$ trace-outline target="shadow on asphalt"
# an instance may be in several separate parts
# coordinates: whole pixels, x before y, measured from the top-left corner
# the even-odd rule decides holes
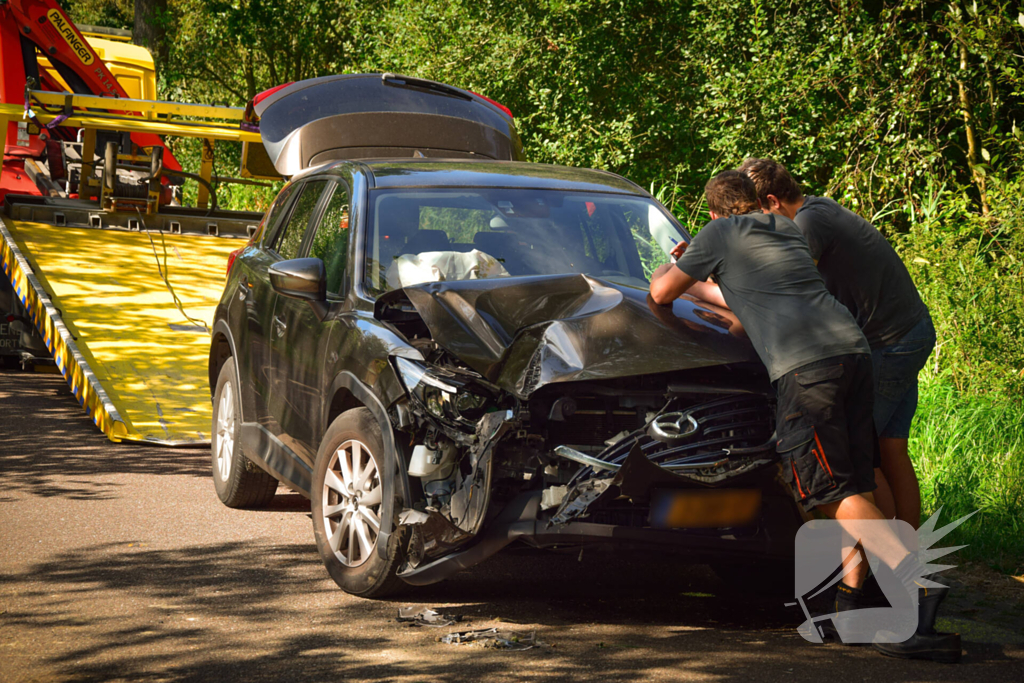
[[[45,603],[45,609],[8,610],[3,621],[25,635],[67,629],[89,635],[49,660],[71,680],[150,679],[194,681],[331,680],[431,680],[505,675],[524,665],[546,678],[567,675],[611,681],[636,680],[651,672],[672,671],[709,674],[721,681],[775,679],[759,674],[775,670],[782,680],[825,680],[836,675],[835,666],[857,666],[857,673],[881,675],[877,680],[902,680],[899,672],[926,680],[964,680],[962,667],[886,660],[864,648],[809,646],[794,632],[800,616],[778,600],[733,595],[706,568],[621,557],[586,558],[535,552],[512,552],[436,586],[418,589],[387,601],[356,600],[343,595],[327,580],[311,543],[280,545],[226,543],[176,550],[125,549],[124,544],[96,546],[36,564],[20,575],[0,576],[0,589]],[[392,621],[399,605],[424,604],[464,618],[466,628],[500,619],[501,629],[539,629],[553,647],[521,654],[433,643],[433,636],[453,629],[410,628]],[[138,619],[76,616],[80,601],[123,600],[126,595],[140,602]],[[1000,645],[967,643],[968,661],[975,664],[1011,662]],[[409,656],[388,662],[385,654],[403,649]]]
[[[57,639],[43,658],[64,680],[303,681],[374,680],[504,680],[573,678],[605,681],[672,680],[683,676],[723,681],[920,680],[1023,680],[1019,647],[1008,657],[1006,645],[981,638],[965,642],[966,660],[960,667],[885,659],[865,648],[811,646],[794,631],[803,616],[782,597],[756,597],[727,586],[705,567],[680,565],[676,558],[625,551],[552,553],[512,547],[485,563],[437,585],[416,589],[382,602],[344,596],[327,577],[310,536],[294,543],[230,542],[157,549],[141,544],[104,544],[64,551],[0,576],[7,609],[0,614],[0,626],[22,643]],[[146,446],[111,444],[92,427],[64,388],[63,378],[0,373],[0,401],[18,400],[20,415],[28,411],[47,428],[43,436],[30,420],[0,420],[0,463],[6,488],[37,496],[92,500],[117,497],[117,490],[92,478],[106,473],[210,476],[206,449],[164,450],[159,458]],[[434,636],[454,629],[409,628],[393,621],[400,605],[424,605],[464,617],[463,629],[487,623],[511,630],[534,629],[554,647],[517,653],[435,643]],[[267,511],[308,515],[308,501],[282,489]],[[59,471],[73,480],[56,487],[50,476]],[[747,587],[755,594],[764,590],[755,574]]]
[[[157,447],[129,442],[114,444],[95,428],[60,375],[27,373],[15,371],[0,371],[0,402],[18,402],[16,418],[0,420],[0,468],[5,473],[5,487],[45,497],[63,497],[79,500],[105,500],[116,496],[116,485],[108,482],[89,481],[88,477],[106,474],[136,474],[210,476],[209,453],[207,448],[160,449],[173,457],[151,457]],[[50,477],[59,473],[70,478],[57,486]]]

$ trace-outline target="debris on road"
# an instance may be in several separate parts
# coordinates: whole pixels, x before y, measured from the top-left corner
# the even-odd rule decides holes
[[[399,608],[397,621],[407,623],[411,626],[419,626],[442,627],[450,626],[462,620],[461,616],[451,616],[442,614],[430,608],[419,608],[412,606]]]
[[[438,639],[442,643],[454,645],[471,644],[477,644],[485,648],[513,650],[519,651],[548,646],[538,639],[535,631],[531,631],[528,635],[511,632],[503,632],[494,627],[491,628],[450,633]]]

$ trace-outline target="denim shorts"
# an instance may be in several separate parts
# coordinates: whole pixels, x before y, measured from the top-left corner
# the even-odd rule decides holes
[[[877,434],[883,438],[907,439],[918,402],[918,374],[925,364],[935,345],[936,335],[930,315],[926,313],[924,317],[900,340],[892,344],[872,351],[875,390],[874,417]]]

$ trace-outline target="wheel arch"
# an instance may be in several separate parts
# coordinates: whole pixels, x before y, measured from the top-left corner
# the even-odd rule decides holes
[[[230,359],[235,365],[236,376],[241,381],[240,367],[238,367],[237,356],[233,337],[229,328],[224,321],[220,320],[215,323],[212,330],[208,364],[209,384],[212,398],[222,366]]]
[[[385,407],[370,387],[353,374],[346,370],[338,374],[333,381],[328,393],[332,398],[327,405],[325,425],[329,426],[338,415],[354,408],[364,407],[368,409],[380,426],[385,453],[384,457],[394,463],[394,467],[381,466],[380,470],[384,496],[381,511],[381,531],[378,537],[377,550],[381,557],[386,557],[387,549],[391,534],[392,525],[396,512],[394,508],[394,497],[395,485],[399,486],[403,501],[408,505],[411,501],[411,493],[405,463],[398,450],[392,426]]]
[[[347,411],[355,408],[366,407],[364,402],[359,399],[347,386],[341,386],[337,388],[328,404],[328,408],[324,423],[324,427],[329,427],[338,416]]]

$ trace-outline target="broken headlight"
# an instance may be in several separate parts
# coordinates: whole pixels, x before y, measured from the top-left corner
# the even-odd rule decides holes
[[[493,395],[468,372],[460,372],[399,357],[394,357],[394,364],[399,377],[411,400],[431,415],[442,420],[458,423],[472,428],[492,403]]]

